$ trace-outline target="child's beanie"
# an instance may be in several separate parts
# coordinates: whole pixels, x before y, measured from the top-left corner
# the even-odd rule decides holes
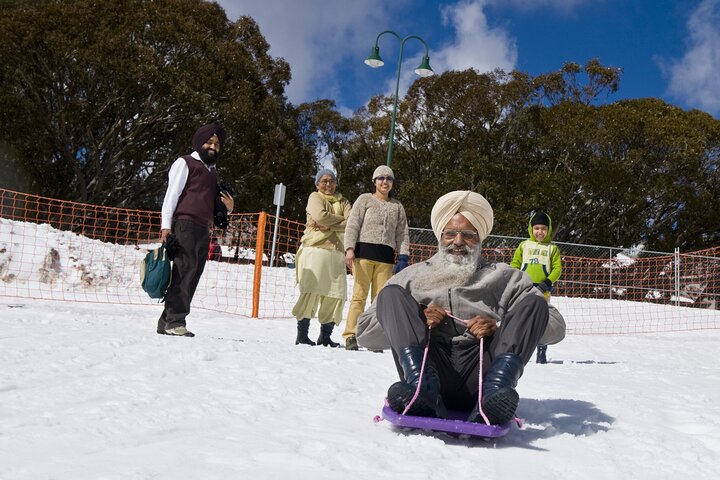
[[[543,212],[539,211],[533,215],[533,216],[531,220],[531,226],[540,225],[550,226],[550,219],[548,215]]]

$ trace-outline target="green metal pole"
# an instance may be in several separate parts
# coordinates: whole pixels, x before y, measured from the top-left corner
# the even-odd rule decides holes
[[[391,168],[392,160],[396,117],[398,104],[399,86],[402,62],[403,50],[405,39],[401,40],[397,70],[397,74],[393,108],[392,112],[391,121],[388,150],[387,160],[386,165]]]
[[[402,38],[395,32],[390,30],[382,31],[376,38],[375,45],[377,49],[380,37],[385,34],[390,34],[396,37],[400,42],[400,48],[398,60],[396,82],[391,121],[391,125],[389,137],[388,152],[386,165],[390,167],[392,163],[395,127],[398,104],[399,88],[404,45],[406,41],[412,38],[419,40],[425,48],[425,55],[428,56],[428,47],[425,41],[418,36],[412,35]]]

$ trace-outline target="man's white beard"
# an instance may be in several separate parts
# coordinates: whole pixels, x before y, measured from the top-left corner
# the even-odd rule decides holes
[[[428,271],[426,276],[417,278],[413,283],[413,288],[420,291],[427,290],[432,290],[443,287],[451,288],[459,286],[465,285],[476,270],[478,265],[481,253],[481,246],[479,242],[473,247],[464,247],[468,253],[464,255],[457,255],[449,252],[457,246],[444,247],[440,244],[436,258],[438,262],[433,262],[433,267],[431,271]]]

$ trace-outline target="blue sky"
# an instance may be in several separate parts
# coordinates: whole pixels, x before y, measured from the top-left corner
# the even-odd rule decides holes
[[[285,58],[291,66],[293,78],[287,89],[288,99],[295,104],[320,98],[332,98],[345,115],[364,105],[374,94],[394,92],[399,41],[389,35],[381,37],[379,47],[386,66],[379,69],[370,69],[363,63],[380,31],[393,30],[401,36],[418,35],[426,41],[430,49],[430,62],[436,72],[473,68],[480,72],[501,68],[507,71],[517,69],[535,75],[557,70],[568,60],[582,64],[592,58],[598,57],[603,65],[620,67],[624,70],[618,92],[601,100],[606,104],[625,98],[657,97],[685,109],[698,108],[720,119],[720,0],[467,0],[442,2],[426,0],[219,0],[232,20],[244,14],[254,18],[271,47],[272,56]],[[425,50],[420,41],[410,40],[405,43],[401,85],[401,94],[416,77],[413,72]]]

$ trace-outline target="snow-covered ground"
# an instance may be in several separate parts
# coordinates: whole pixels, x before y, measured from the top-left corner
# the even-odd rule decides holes
[[[145,253],[141,248],[110,245],[40,225],[0,220],[0,480],[69,479],[431,479],[666,479],[716,479],[720,473],[720,361],[717,354],[720,332],[717,311],[608,300],[552,298],[568,320],[570,332],[626,332],[622,335],[569,335],[561,344],[549,347],[549,365],[528,364],[518,387],[522,400],[517,414],[526,420],[522,430],[514,426],[507,436],[493,441],[396,430],[387,422],[374,423],[388,386],[397,379],[391,354],[294,345],[295,323],[289,313],[297,293],[292,269],[264,269],[262,312],[272,312],[259,320],[210,310],[248,311],[246,299],[238,294],[252,290],[252,266],[210,262],[196,297],[196,307],[187,321],[196,338],[174,338],[155,334],[156,320],[162,309],[140,291],[136,266]],[[649,322],[654,329],[705,329],[675,333],[632,334]],[[315,321],[310,334],[319,333]]]
[[[507,436],[491,441],[395,430],[388,422],[373,423],[382,406],[383,396],[396,375],[390,354],[294,345],[295,323],[292,319],[257,320],[195,309],[188,323],[196,338],[159,336],[153,331],[161,306],[120,306],[0,297],[0,479],[33,479],[417,479],[677,479],[716,479],[720,470],[720,361],[717,354],[720,331],[611,336],[571,336],[549,350],[550,364],[528,364],[518,388],[522,398],[518,413],[526,421],[523,429],[514,426]],[[314,322],[310,331],[317,335],[318,325]]]

